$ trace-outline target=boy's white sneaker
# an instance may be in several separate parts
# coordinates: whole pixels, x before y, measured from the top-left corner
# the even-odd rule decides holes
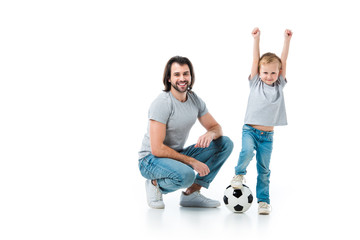
[[[269,215],[271,212],[271,205],[265,202],[259,202],[258,209],[258,213],[261,215]]]
[[[220,206],[220,202],[218,201],[207,198],[201,194],[200,195],[200,191],[196,191],[192,193],[193,194],[185,195],[183,191],[180,198],[180,205],[183,207],[193,207],[210,208],[214,208]]]
[[[243,187],[243,181],[245,181],[244,175],[235,175],[231,181],[231,183],[230,183],[233,188],[238,189],[242,189]]]
[[[157,184],[156,186],[153,185],[151,180],[146,180],[145,185],[147,198],[147,202],[149,206],[149,207],[157,209],[163,209],[165,206],[164,201],[163,203],[162,193],[161,193],[159,188]]]

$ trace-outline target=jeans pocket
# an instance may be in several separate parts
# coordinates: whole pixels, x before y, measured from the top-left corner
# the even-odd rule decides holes
[[[242,131],[248,131],[252,129],[251,127],[245,124],[245,126],[244,124],[242,129],[244,130]]]
[[[268,134],[267,139],[268,141],[273,142],[273,134]]]
[[[139,160],[139,168],[141,175],[148,179],[154,179],[153,175],[151,171],[152,171],[153,166],[152,161],[153,163],[153,156],[154,155],[150,154]]]
[[[149,177],[149,173],[147,169],[147,165],[148,165],[147,161],[143,159],[140,159],[139,162],[139,169],[142,176],[148,179]]]
[[[138,166],[140,171],[143,171],[141,170],[145,167],[143,166],[148,164],[147,157],[148,156],[144,157],[138,160]]]

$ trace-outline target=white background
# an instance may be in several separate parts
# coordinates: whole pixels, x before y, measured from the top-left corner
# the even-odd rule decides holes
[[[355,1],[186,1],[1,1],[0,6],[0,239],[123,239],[140,237],[145,239],[196,238],[277,239],[282,236],[290,239],[359,238],[357,218],[359,211],[358,139],[359,133],[359,82],[358,65],[360,41],[358,23],[360,19]],[[253,40],[250,33],[255,26],[261,29],[261,53],[269,51],[281,54],[284,30],[289,27],[294,33],[290,46],[285,93],[289,126],[275,128],[274,149],[272,159],[271,196],[273,211],[270,216],[258,216],[256,203],[246,214],[232,214],[223,205],[217,209],[186,209],[178,206],[180,191],[164,196],[165,210],[150,210],[146,203],[144,181],[137,167],[137,155],[147,124],[147,111],[151,102],[162,90],[162,73],[168,59],[176,55],[186,56],[193,62],[196,75],[194,90],[207,104],[209,110],[235,144],[234,151],[208,190],[203,190],[204,195],[220,200],[232,176],[241,146],[241,132],[248,94],[247,78],[250,72]],[[193,144],[205,130],[197,123],[192,130],[187,145]],[[255,165],[251,162],[246,182],[254,191],[256,178]]]

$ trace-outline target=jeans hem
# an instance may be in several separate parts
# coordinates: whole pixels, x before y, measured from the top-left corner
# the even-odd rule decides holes
[[[264,200],[266,199],[258,199],[257,203],[262,202],[267,202],[265,203],[270,204],[270,200],[268,199]]]
[[[201,180],[195,179],[194,183],[199,185],[207,189],[209,188],[210,184],[211,183],[206,182]]]

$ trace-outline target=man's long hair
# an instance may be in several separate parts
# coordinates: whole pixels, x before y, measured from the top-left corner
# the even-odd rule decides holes
[[[163,77],[163,83],[165,88],[164,91],[167,92],[171,90],[171,84],[169,81],[169,80],[171,76],[171,67],[173,63],[177,63],[181,65],[187,64],[190,70],[191,79],[191,83],[188,87],[188,91],[191,91],[195,81],[195,75],[192,64],[188,58],[179,56],[174,56],[168,61],[165,67]]]

